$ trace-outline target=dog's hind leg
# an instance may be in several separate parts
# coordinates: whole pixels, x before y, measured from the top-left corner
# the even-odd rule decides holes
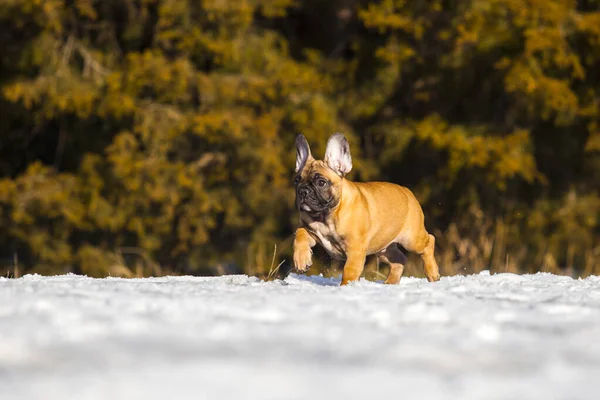
[[[409,240],[401,243],[406,250],[414,252],[420,255],[424,264],[423,266],[425,275],[430,282],[438,281],[440,278],[439,269],[434,256],[435,240],[434,236],[430,234],[423,228],[420,234]]]
[[[399,249],[395,243],[392,243],[386,250],[378,255],[379,260],[389,265],[390,269],[387,279],[384,283],[387,284],[398,284],[402,276],[405,264],[407,259],[403,252]]]
[[[421,241],[422,245],[415,248],[415,252],[416,252],[420,255],[422,259],[424,264],[423,266],[425,275],[430,282],[438,281],[440,278],[439,269],[436,261],[434,255],[435,241],[435,237],[424,230],[424,234]]]
[[[424,272],[427,278],[430,282],[438,281],[440,278],[439,269],[436,261],[434,255],[435,241],[435,237],[429,233],[428,236],[429,240],[421,256],[423,260],[424,264]]]

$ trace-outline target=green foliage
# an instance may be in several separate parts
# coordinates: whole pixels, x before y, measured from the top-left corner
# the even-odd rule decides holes
[[[0,258],[8,265],[16,252],[27,270],[49,272],[77,271],[96,276],[171,273],[218,273],[235,264],[243,273],[268,273],[274,244],[279,243],[280,258],[290,258],[289,238],[295,224],[292,182],[295,134],[303,133],[321,156],[327,136],[336,131],[346,132],[352,146],[356,179],[385,179],[412,187],[424,204],[428,228],[437,233],[446,273],[460,272],[467,261],[474,268],[507,269],[509,256],[525,271],[548,270],[599,274],[600,190],[600,3],[596,1],[504,0],[445,2],[306,0],[107,0],[11,0],[0,3],[0,157]]]

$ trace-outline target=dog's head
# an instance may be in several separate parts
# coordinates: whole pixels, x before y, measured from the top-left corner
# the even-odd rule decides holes
[[[312,157],[309,145],[303,135],[298,135],[296,141],[297,156],[296,161],[296,174],[294,181],[296,188],[296,207],[302,213],[306,213],[312,217],[323,217],[339,204],[342,193],[341,189],[344,177],[352,168],[352,161],[348,142],[342,133],[336,133],[329,138],[324,159],[319,161]]]

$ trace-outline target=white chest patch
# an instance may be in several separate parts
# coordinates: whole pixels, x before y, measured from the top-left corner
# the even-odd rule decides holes
[[[321,222],[313,222],[308,225],[308,230],[315,236],[318,241],[327,252],[332,256],[339,258],[344,258],[344,247],[341,238],[339,238],[335,232],[334,227]]]

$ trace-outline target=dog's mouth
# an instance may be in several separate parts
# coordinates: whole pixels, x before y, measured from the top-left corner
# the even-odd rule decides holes
[[[296,202],[298,211],[305,212],[311,214],[321,214],[328,211],[335,206],[335,199],[332,198],[328,199],[324,198],[321,193],[311,188],[308,188],[309,190],[304,189],[303,194],[297,193]]]
[[[301,207],[301,210],[309,212],[313,211],[311,207],[307,204],[306,203],[302,203],[300,209]]]
[[[305,201],[298,201],[298,205],[297,206],[298,210],[302,212],[313,213],[322,213],[326,211],[330,208],[327,204],[316,204]]]

